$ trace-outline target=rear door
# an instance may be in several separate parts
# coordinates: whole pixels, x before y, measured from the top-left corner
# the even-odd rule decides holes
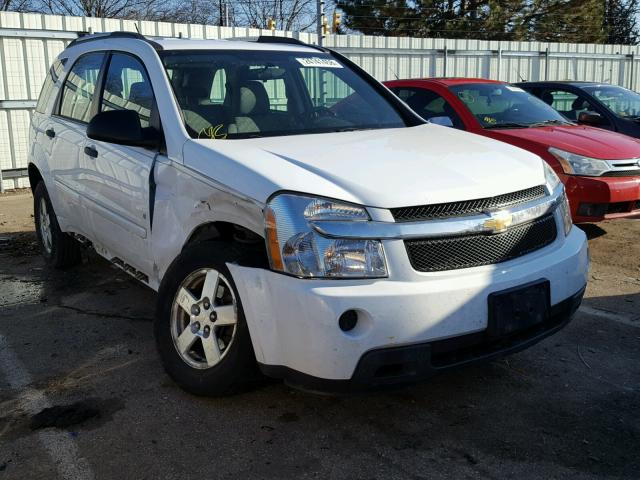
[[[82,163],[85,167],[85,173],[81,179],[82,189],[90,199],[89,215],[94,239],[112,253],[149,276],[152,264],[148,243],[150,224],[150,177],[155,158],[159,152],[139,147],[131,147],[87,139],[83,142]],[[136,57],[128,53],[113,52],[107,61],[98,108],[98,112],[119,109],[125,109],[137,112],[143,128],[151,128],[151,116],[157,116],[153,91],[148,75],[141,61]]]
[[[43,127],[51,145],[51,171],[59,204],[53,206],[63,229],[80,233],[91,238],[91,230],[88,224],[88,218],[82,198],[89,196],[83,181],[86,175],[88,165],[82,151],[86,137],[86,127],[95,112],[96,104],[94,100],[100,75],[106,56],[104,52],[93,52],[80,56],[71,68],[62,87],[58,104],[54,108],[54,114]]]

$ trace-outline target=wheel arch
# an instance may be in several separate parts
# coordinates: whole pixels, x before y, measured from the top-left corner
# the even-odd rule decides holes
[[[208,221],[199,225],[193,229],[186,239],[181,249],[181,253],[193,245],[208,241],[223,241],[231,244],[244,253],[242,264],[245,266],[258,267],[264,267],[268,266],[268,259],[266,245],[263,236],[242,225],[231,222],[221,221]]]
[[[29,163],[28,168],[28,176],[31,190],[34,191],[36,187],[39,182],[44,181],[43,177],[38,168],[34,163]]]

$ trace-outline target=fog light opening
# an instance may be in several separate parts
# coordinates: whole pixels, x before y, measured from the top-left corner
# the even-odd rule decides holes
[[[354,310],[346,310],[339,318],[339,328],[344,332],[348,332],[354,329],[358,322],[358,313]]]

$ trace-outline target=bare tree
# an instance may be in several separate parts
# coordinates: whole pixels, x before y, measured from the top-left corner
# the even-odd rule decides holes
[[[42,6],[37,10],[55,14],[95,17],[114,18],[135,18],[139,16],[139,12],[149,8],[154,4],[160,4],[160,0],[38,0]]]
[[[31,0],[0,0],[0,11],[15,11],[19,12],[32,11],[33,9],[31,4],[32,4]]]
[[[283,30],[305,30],[316,23],[316,0],[244,0],[233,6],[236,20],[242,26],[248,26],[258,28],[266,28],[268,19],[273,19],[276,23],[276,28]]]

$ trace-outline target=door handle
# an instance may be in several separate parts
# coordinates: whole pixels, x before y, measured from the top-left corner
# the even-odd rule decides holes
[[[56,135],[54,130],[50,128],[46,130],[45,133],[49,138],[54,138],[55,136]]]
[[[95,147],[86,146],[85,148],[84,146],[84,153],[90,157],[95,158],[99,157],[98,156],[98,152],[95,148]]]

